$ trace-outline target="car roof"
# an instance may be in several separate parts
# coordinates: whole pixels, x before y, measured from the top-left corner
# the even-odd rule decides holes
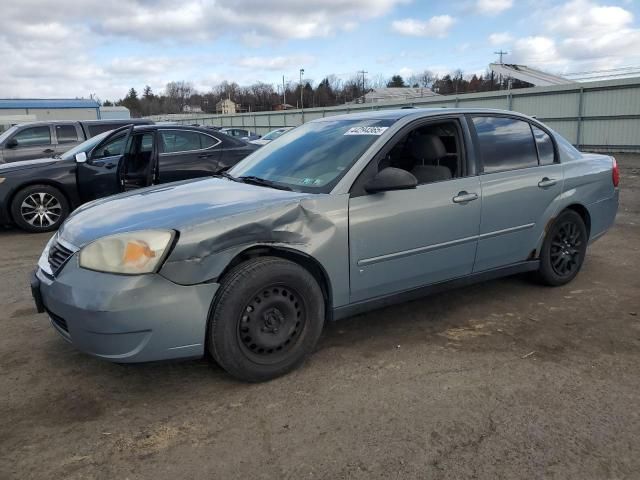
[[[151,124],[150,124],[146,124],[142,125],[134,125],[134,131],[138,132],[142,131],[165,130],[181,130],[196,131],[211,135],[211,133],[215,133],[215,131],[201,127],[197,127],[188,125]]]
[[[513,111],[497,109],[477,108],[412,108],[405,108],[382,110],[369,110],[346,114],[324,117],[312,121],[317,122],[340,120],[389,120],[396,121],[406,117],[417,118],[450,114],[462,114],[466,113],[475,114],[505,114],[527,118],[531,118],[521,113]]]

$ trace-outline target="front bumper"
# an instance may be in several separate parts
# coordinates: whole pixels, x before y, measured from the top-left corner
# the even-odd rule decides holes
[[[39,298],[44,309],[49,315],[53,326],[59,334],[81,351],[113,362],[128,363],[198,357],[204,355],[206,328],[209,310],[219,285],[214,283],[185,286],[178,285],[157,274],[130,276],[102,273],[79,268],[75,253],[55,278],[39,268],[35,273],[32,282],[32,288],[37,305]]]

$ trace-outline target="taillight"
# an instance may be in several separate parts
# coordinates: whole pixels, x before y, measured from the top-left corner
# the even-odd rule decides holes
[[[620,174],[618,165],[616,159],[612,156],[613,161],[612,178],[612,180],[614,187],[618,187],[620,178]]]

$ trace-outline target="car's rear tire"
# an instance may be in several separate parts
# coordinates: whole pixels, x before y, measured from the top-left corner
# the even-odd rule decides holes
[[[588,241],[588,233],[582,217],[576,212],[572,210],[564,210],[556,219],[552,225],[543,243],[540,255],[540,265],[538,273],[538,277],[541,282],[550,286],[558,286],[563,285],[573,280],[580,270],[585,258]]]
[[[70,209],[68,201],[62,192],[58,189],[49,185],[31,185],[17,192],[12,201],[11,206],[11,212],[14,223],[20,228],[28,232],[36,233],[52,231],[58,229],[59,227],[69,214]]]
[[[323,294],[315,278],[303,267],[293,262],[276,257],[258,257],[240,264],[231,270],[223,279],[210,317],[207,340],[209,351],[217,363],[233,376],[243,381],[254,382],[266,381],[285,374],[298,367],[313,350],[321,334],[325,316],[325,306]]]

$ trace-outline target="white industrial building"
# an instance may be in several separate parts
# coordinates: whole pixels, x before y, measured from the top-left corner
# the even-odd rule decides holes
[[[130,110],[123,106],[101,106],[99,110],[100,112],[100,119],[107,120],[114,120],[127,119],[131,118]]]
[[[87,99],[0,99],[0,125],[7,125],[30,121],[63,120],[94,120],[100,118],[99,105],[95,100]]]

